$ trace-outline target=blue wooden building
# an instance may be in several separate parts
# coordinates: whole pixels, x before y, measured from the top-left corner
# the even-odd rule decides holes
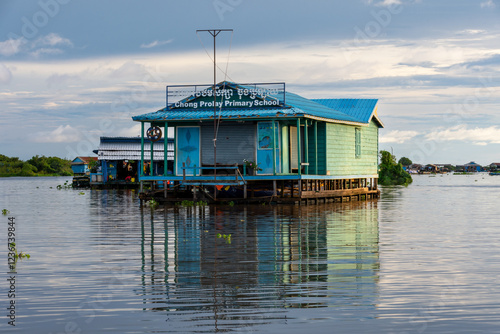
[[[97,157],[91,157],[77,156],[71,163],[71,167],[73,172],[75,176],[79,176],[88,175],[90,174],[90,170],[89,165],[92,161],[97,161]]]
[[[91,174],[90,186],[127,187],[139,187],[139,174],[141,174],[141,138],[137,137],[101,137],[99,146],[95,151],[99,165],[97,172]],[[154,175],[163,175],[172,174],[173,166],[173,139],[161,139],[154,143],[153,148],[153,152],[149,151],[142,157],[143,175],[149,175],[152,168]],[[149,139],[143,140],[145,144],[153,144]],[[164,148],[166,148],[166,155]]]
[[[156,140],[171,127],[174,132],[174,158],[172,175],[150,171],[149,176],[143,173],[139,176],[140,182],[164,182],[193,187],[193,192],[203,190],[205,194],[210,187],[217,186],[211,193],[220,197],[233,196],[247,198],[254,196],[257,191],[263,190],[282,201],[365,198],[378,196],[377,182],[378,176],[378,133],[383,124],[377,115],[377,99],[308,99],[287,91],[284,83],[262,84],[238,84],[230,82],[221,82],[214,87],[209,85],[181,86],[168,86],[166,107],[154,112],[133,117],[133,121],[141,122],[141,160],[144,167],[144,157],[152,147],[147,145],[147,139]]]

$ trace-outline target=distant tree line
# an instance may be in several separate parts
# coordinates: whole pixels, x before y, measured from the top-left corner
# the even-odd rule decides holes
[[[15,176],[68,176],[73,175],[71,167],[71,160],[63,159],[56,157],[34,156],[30,159],[26,161],[22,161],[17,157],[10,157],[0,154],[0,177]]]

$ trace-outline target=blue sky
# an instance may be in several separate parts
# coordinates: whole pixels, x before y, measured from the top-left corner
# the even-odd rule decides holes
[[[77,155],[89,155],[97,146],[100,136],[137,136],[140,130],[130,116],[158,110],[165,105],[165,85],[212,83],[212,66],[205,50],[212,53],[211,38],[208,34],[196,34],[196,29],[233,28],[235,34],[223,33],[217,38],[219,66],[228,73],[218,72],[218,82],[227,79],[238,82],[286,82],[288,90],[309,98],[379,98],[378,112],[386,127],[381,130],[380,148],[393,151],[397,157],[406,156],[417,162],[462,164],[473,160],[483,165],[500,161],[500,0],[416,0],[270,1],[252,0],[136,1],[52,0],[24,1],[2,0],[0,7],[0,153],[25,159],[37,154],[73,158]]]

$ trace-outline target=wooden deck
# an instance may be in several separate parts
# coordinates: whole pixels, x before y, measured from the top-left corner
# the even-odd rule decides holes
[[[243,184],[236,182],[233,176],[230,180],[205,180],[206,176],[185,182],[181,180],[173,181],[166,188],[155,189],[155,184],[159,181],[150,181],[151,189],[139,192],[141,199],[146,200],[153,198],[158,201],[172,203],[186,201],[202,201],[210,203],[222,203],[226,202],[243,203],[268,202],[273,203],[288,203],[301,204],[357,201],[374,199],[379,197],[380,193],[378,189],[378,179],[374,177],[366,178],[330,179],[315,179],[308,175],[306,179],[297,178],[291,179],[264,179],[257,180],[253,179],[245,180]]]

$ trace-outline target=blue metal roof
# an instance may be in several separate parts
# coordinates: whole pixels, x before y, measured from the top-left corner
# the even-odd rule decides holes
[[[369,122],[377,104],[378,100],[376,99],[312,99],[316,102],[343,113],[354,117],[364,123]]]
[[[286,106],[282,107],[244,108],[227,108],[217,109],[217,117],[224,119],[272,118],[317,117],[341,122],[352,123],[367,124],[370,120],[374,112],[378,100],[374,99],[317,99],[313,100],[305,98],[296,94],[285,92]],[[164,108],[154,112],[132,117],[134,121],[165,121],[200,120],[209,120],[214,118],[214,108],[204,109],[188,109]],[[233,87],[238,85],[234,83],[230,83]]]

